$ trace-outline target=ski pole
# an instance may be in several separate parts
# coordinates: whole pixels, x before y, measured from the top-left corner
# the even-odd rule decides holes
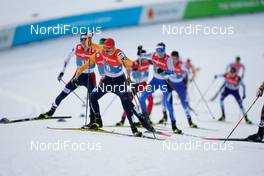
[[[73,93],[84,105],[85,103],[85,102],[77,93],[73,91]],[[61,80],[66,86],[66,82],[65,81],[61,79]]]
[[[214,79],[207,88],[203,94],[203,96],[204,98],[206,94],[207,94],[214,84],[216,79]],[[195,107],[197,108],[201,102],[202,100],[202,98],[200,98],[197,103]]]
[[[88,76],[87,87],[87,91],[86,104],[86,108],[85,121],[85,125],[87,125],[88,111],[88,107],[90,95],[89,89],[90,87],[89,81],[90,83],[89,79],[90,81],[90,70],[88,67]],[[91,54],[91,49],[89,49],[89,54]],[[88,63],[89,65],[90,67],[90,57]]]
[[[110,106],[114,101],[117,97],[116,95],[115,95],[106,107],[102,113],[102,117],[104,115],[107,110],[108,110]]]
[[[193,82],[201,97],[201,98],[205,105],[210,115],[214,120],[216,118],[214,117],[212,112],[204,98],[204,96],[203,96],[201,91],[198,86],[195,80],[193,78]]]
[[[224,144],[226,142],[235,130],[241,122],[245,117],[250,110],[256,102],[257,101],[259,97],[256,97],[256,98],[250,106],[242,117],[235,126],[224,141]]]
[[[225,86],[225,82],[216,93],[210,100],[211,102],[215,100]]]

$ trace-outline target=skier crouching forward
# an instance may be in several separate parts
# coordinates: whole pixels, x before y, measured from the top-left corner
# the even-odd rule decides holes
[[[126,57],[126,55],[119,49],[115,48],[115,41],[111,38],[106,39],[103,46],[98,45],[91,42],[91,38],[90,36],[86,43],[98,51],[97,53],[92,56],[90,60],[86,62],[83,66],[79,68],[76,75],[74,79],[78,79],[78,77],[86,68],[95,63],[95,57],[102,57],[104,64],[105,74],[102,78],[99,84],[93,91],[90,96],[90,104],[89,102],[90,107],[94,112],[95,117],[91,126],[87,127],[91,129],[97,129],[103,126],[102,120],[100,115],[100,111],[99,107],[98,100],[107,93],[111,92],[115,94],[120,97],[123,108],[127,114],[128,119],[131,127],[132,133],[136,136],[142,136],[142,133],[138,131],[134,123],[133,118],[133,112],[137,116],[144,127],[148,130],[154,132],[155,130],[151,125],[148,120],[141,114],[137,114],[135,111],[135,107],[130,96],[127,90],[127,83],[131,79],[129,78],[130,70],[132,65],[132,61]],[[123,65],[126,69],[128,74],[128,78],[126,79],[123,69]],[[87,128],[85,125],[84,128]]]
[[[248,137],[247,139],[250,141],[255,141],[259,142],[263,140],[264,128],[264,105],[263,105],[261,113],[261,118],[259,126],[259,129],[257,133],[249,136]],[[264,81],[261,86],[259,88],[257,92],[257,97],[261,97],[263,95],[264,89]]]

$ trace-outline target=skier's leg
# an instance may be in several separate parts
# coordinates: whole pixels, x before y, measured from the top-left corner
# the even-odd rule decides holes
[[[147,98],[148,102],[147,109],[147,113],[149,113],[149,115],[152,111],[154,103],[153,102],[153,96],[151,95],[150,94]]]
[[[190,110],[187,102],[188,102],[186,94],[186,90],[184,86],[184,84],[185,83],[182,82],[174,84],[174,87],[176,91],[177,92],[181,102],[181,104],[184,110],[186,116],[188,120],[189,126],[192,128],[197,128],[197,125],[192,122],[192,119],[190,114]]]
[[[62,100],[66,98],[70,93],[76,89],[78,85],[77,85],[74,83],[70,81],[71,82],[68,82],[65,86],[63,90],[56,98],[54,102],[53,102],[51,107],[49,111],[46,112],[39,115],[39,118],[46,118],[53,115],[55,113],[56,109],[60,104]],[[79,80],[78,81],[79,83]]]
[[[158,88],[158,82],[154,77],[146,87],[144,91],[142,93],[140,99],[139,99],[143,114],[144,113],[148,112],[147,111],[146,106],[146,100],[148,96],[153,94]]]
[[[219,121],[225,121],[225,113],[224,100],[229,94],[229,90],[225,89],[221,94],[220,100],[220,104],[222,115],[218,120]]]
[[[88,91],[89,95],[90,96],[93,90],[96,86],[96,78],[94,73],[90,73],[86,75],[88,76],[86,77],[82,77],[81,85],[86,87]],[[92,124],[94,120],[94,113],[92,109],[90,107],[90,113],[89,115],[90,119],[90,123]],[[91,102],[90,100],[90,97],[86,97],[89,98],[89,107]]]
[[[243,115],[245,115],[245,119],[246,123],[251,124],[253,123],[248,119],[247,114],[245,114],[245,110],[243,104],[243,100],[242,100],[238,90],[237,91],[233,91],[233,95],[236,100]]]
[[[263,140],[264,132],[264,105],[263,105],[261,113],[261,120],[259,126],[258,132],[254,134],[247,137],[247,140],[260,142],[261,141]]]
[[[174,111],[172,100],[172,89],[168,89],[168,90],[163,92],[163,96],[165,100],[166,105],[165,103],[165,105],[167,109],[169,112],[169,116],[171,121],[172,131],[177,134],[181,134],[182,132],[181,130],[177,128],[176,123],[176,121]]]

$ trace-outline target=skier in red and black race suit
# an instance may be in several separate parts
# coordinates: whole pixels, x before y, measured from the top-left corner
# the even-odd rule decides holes
[[[96,65],[92,63],[89,67],[85,69],[81,75],[79,75],[78,79],[76,82],[70,81],[66,84],[64,89],[63,90],[56,98],[51,107],[49,111],[46,112],[39,115],[39,118],[46,118],[53,115],[60,104],[65,98],[79,86],[85,86],[88,90],[90,94],[95,87],[96,85],[96,77],[94,71]],[[63,69],[62,70],[58,76],[58,81],[61,81],[65,71],[69,63],[72,58],[76,58],[76,63],[77,69],[81,67],[85,62],[89,60],[92,55],[96,53],[96,50],[90,48],[85,45],[85,42],[88,38],[87,33],[85,33],[80,35],[80,43],[76,45],[68,55],[64,61]],[[94,115],[92,110],[90,110],[90,117]],[[77,73],[75,72],[74,76]]]
[[[130,96],[127,89],[127,85],[130,81],[130,70],[132,65],[132,61],[128,58],[126,56],[123,51],[115,47],[115,41],[111,38],[106,39],[103,46],[98,45],[92,42],[90,37],[86,42],[86,46],[90,46],[98,51],[83,65],[78,69],[76,74],[73,80],[77,80],[84,70],[88,68],[92,65],[96,63],[96,57],[102,57],[104,64],[104,75],[101,80],[99,84],[92,92],[90,96],[90,107],[94,113],[94,117],[89,124],[84,126],[84,128],[95,129],[101,128],[103,125],[100,113],[100,109],[99,107],[98,100],[106,94],[106,93],[111,92],[115,94],[120,97],[122,105],[127,114],[128,119],[131,127],[132,133],[136,136],[142,136],[142,133],[138,131],[134,123],[133,119],[133,115],[136,115],[144,127],[149,131],[154,132],[155,130],[149,122],[147,118],[141,114],[140,114],[135,111],[135,107]],[[123,68],[127,69],[128,78],[126,78]]]
[[[245,85],[242,80],[240,76],[237,73],[236,69],[233,66],[230,71],[228,73],[221,75],[215,75],[215,79],[219,77],[224,77],[225,81],[224,82],[224,89],[221,94],[220,100],[220,104],[222,113],[222,116],[217,120],[220,121],[225,121],[225,116],[224,99],[229,95],[235,96],[234,97],[237,102],[242,113],[245,114],[245,110],[243,104],[243,100],[241,100],[246,98],[246,90]],[[243,88],[243,94],[242,99],[239,93],[239,89],[241,85]],[[247,118],[247,116],[246,114],[245,119],[246,123],[251,124],[253,123]]]
[[[146,50],[143,50],[143,48],[141,44],[138,48],[137,54],[138,58],[137,60],[133,61],[132,70],[132,74],[131,72],[132,77],[131,90],[132,88],[131,96],[134,97],[138,92],[142,92],[147,85],[147,83],[149,76],[149,68],[152,63],[150,62],[152,61],[147,59],[142,55],[146,54]],[[152,110],[153,106],[153,96],[151,95],[147,97],[148,102],[147,109],[147,113],[150,114]],[[122,115],[121,120],[120,122],[116,123],[116,126],[123,126],[125,122],[126,117],[127,115],[125,111]],[[140,122],[138,123],[135,124],[139,126],[141,125]]]
[[[254,141],[259,142],[263,140],[264,128],[264,105],[263,105],[261,113],[261,117],[259,127],[258,132],[254,134],[247,137],[247,140],[252,141]],[[264,81],[261,86],[259,88],[257,92],[257,97],[261,97],[263,95],[264,89]]]
[[[237,74],[242,78],[240,79],[243,79],[245,74],[245,68],[244,64],[241,63],[241,58],[238,56],[237,56],[235,61],[227,65],[226,69],[226,73],[231,71],[231,69],[235,69]],[[223,84],[222,84],[218,91],[217,91],[215,95],[211,100],[212,101],[214,101],[217,97],[219,94],[223,89],[225,85]]]

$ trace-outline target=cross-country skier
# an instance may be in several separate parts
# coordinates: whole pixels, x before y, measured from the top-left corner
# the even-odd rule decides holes
[[[96,85],[96,79],[94,71],[95,65],[96,64],[92,64],[84,70],[82,74],[73,82],[72,80],[68,82],[62,92],[57,96],[50,109],[50,110],[45,113],[40,114],[38,118],[46,118],[53,115],[63,99],[65,98],[73,91],[79,86],[85,86],[88,90],[90,94],[95,87]],[[90,48],[85,45],[85,41],[88,39],[87,33],[85,33],[80,35],[80,43],[76,45],[68,55],[64,61],[63,69],[62,70],[59,74],[57,79],[59,80],[57,81],[61,81],[65,71],[71,59],[75,57],[76,61],[77,68],[80,68],[84,63],[90,59],[90,56],[96,53],[96,50]],[[93,114],[93,112],[91,109],[90,111],[90,115],[92,118]]]
[[[102,127],[103,125],[100,113],[100,109],[99,107],[98,100],[107,93],[110,92],[114,93],[121,98],[121,102],[123,107],[126,112],[131,128],[132,132],[135,136],[142,136],[142,133],[138,131],[133,121],[133,113],[135,113],[135,107],[129,94],[127,90],[127,81],[129,82],[130,77],[126,80],[125,74],[122,67],[125,67],[129,77],[129,70],[132,65],[132,61],[126,57],[123,51],[115,47],[115,42],[111,37],[105,40],[103,47],[93,43],[91,44],[92,48],[95,48],[98,52],[91,57],[91,59],[78,69],[77,73],[74,79],[78,79],[78,78],[86,68],[95,63],[95,57],[102,57],[104,62],[105,76],[101,80],[99,84],[93,91],[90,96],[90,107],[94,112],[94,117],[92,125],[86,127],[93,129],[97,129]],[[142,115],[137,116],[144,127],[150,131],[154,132],[155,130],[150,124],[148,120]],[[92,41],[87,40],[87,45]]]
[[[185,112],[185,114],[188,120],[189,126],[192,128],[197,128],[197,125],[193,123],[190,113],[190,109],[189,109],[187,97],[187,93],[184,82],[184,79],[188,73],[188,70],[184,63],[180,60],[179,53],[176,51],[172,51],[171,56],[172,59],[168,69],[172,70],[172,74],[169,75],[169,80],[167,81],[168,87],[170,87],[173,92],[174,89],[177,93],[181,102],[181,104]],[[169,114],[172,124],[176,124],[176,121],[173,108],[173,104],[171,103],[170,102],[168,98],[172,96],[172,92],[168,92],[168,96],[167,93],[165,97],[166,102],[166,106],[169,112]],[[178,132],[181,133],[181,132],[182,131]]]
[[[226,69],[226,72],[228,72],[233,68],[237,69],[236,70],[236,72],[241,78],[242,80],[244,77],[245,72],[245,68],[244,64],[241,63],[241,58],[238,56],[237,55],[235,62],[229,64]]]
[[[138,92],[142,92],[144,89],[146,87],[149,75],[149,68],[151,64],[151,61],[147,59],[143,56],[141,55],[146,54],[146,50],[143,50],[143,47],[140,45],[138,48],[137,54],[138,58],[137,60],[133,61],[132,71],[131,76],[132,74],[132,80],[133,84],[132,87],[135,88],[131,91],[135,90],[134,93],[135,94]],[[147,109],[147,113],[150,114],[152,110],[153,106],[153,96],[151,95],[147,97],[148,102]],[[126,113],[125,111],[122,115],[121,120],[120,122],[116,123],[116,126],[123,126],[125,122],[126,117]]]
[[[188,84],[189,80],[190,82],[194,79],[195,79],[197,75],[197,71],[200,70],[194,66],[189,58],[188,58],[184,64],[188,70],[188,72],[184,78],[183,82],[184,81],[186,92],[188,88]]]
[[[244,77],[245,72],[245,68],[244,64],[241,63],[241,58],[238,56],[237,55],[235,62],[228,64],[226,68],[226,73],[229,72],[230,72],[230,71],[233,67],[236,71],[236,72],[241,78],[242,80]],[[212,99],[211,97],[211,101],[214,101],[223,89],[225,86],[226,85],[222,84],[218,91],[216,93]]]
[[[152,79],[148,84],[142,94],[140,98],[141,108],[142,106],[142,111],[148,116],[146,109],[146,100],[149,95],[153,94],[156,90],[160,89],[162,91],[164,98],[168,98],[169,99],[168,95],[170,91],[170,87],[167,85],[165,77],[166,75],[166,71],[169,71],[169,67],[170,61],[171,60],[170,56],[166,54],[166,48],[165,44],[161,42],[156,45],[156,50],[151,56],[152,61],[153,65],[154,75]],[[181,130],[177,128],[176,124],[176,120],[175,122],[172,122],[172,129],[174,133],[181,133]],[[172,107],[171,109],[168,109],[169,111],[173,111]],[[168,113],[172,114],[175,112],[170,112]],[[167,108],[167,103],[166,106]]]
[[[264,105],[263,105],[261,113],[261,117],[258,131],[256,134],[251,135],[247,137],[247,140],[259,142],[263,140],[264,128]],[[257,97],[261,97],[263,95],[264,89],[264,81],[261,86],[259,88],[257,92]]]
[[[224,89],[221,94],[220,103],[222,114],[222,116],[217,120],[220,121],[225,121],[225,117],[224,99],[229,95],[233,95],[236,100],[243,114],[245,114],[245,112],[242,99],[244,99],[246,98],[246,90],[245,85],[239,75],[237,75],[237,71],[233,66],[230,71],[228,73],[220,75],[215,75],[215,79],[217,79],[219,77],[224,77],[225,81],[224,82]],[[239,87],[242,86],[243,90],[243,95],[241,99],[241,97],[239,93]],[[246,123],[251,124],[253,123],[245,116],[245,119]]]

